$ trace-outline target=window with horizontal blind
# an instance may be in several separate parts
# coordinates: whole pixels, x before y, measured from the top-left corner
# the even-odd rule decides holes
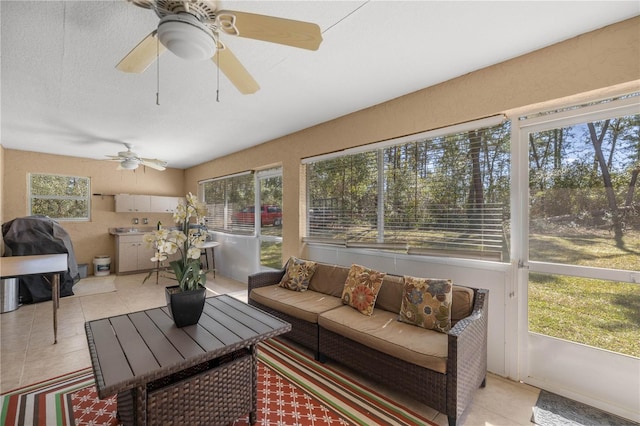
[[[246,173],[199,182],[199,190],[201,198],[207,207],[207,216],[205,220],[208,229],[235,234],[253,234],[255,230],[253,217],[254,213],[255,192],[254,173],[248,172]]]
[[[488,258],[502,261],[509,256],[506,244],[509,219],[510,127],[509,121],[481,127],[481,123],[466,123],[466,128],[458,126],[451,128],[449,134],[446,129],[373,145],[370,149],[363,148],[305,161],[307,168],[308,223],[306,241],[341,244],[350,247],[361,247],[400,251],[412,254],[425,254]]]

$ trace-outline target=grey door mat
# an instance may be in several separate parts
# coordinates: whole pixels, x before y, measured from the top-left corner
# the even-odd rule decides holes
[[[595,426],[608,425],[615,426],[622,425],[627,426],[639,424],[603,411],[585,404],[542,390],[534,408],[531,421],[537,425],[542,426],[571,426],[575,425],[586,426]]]

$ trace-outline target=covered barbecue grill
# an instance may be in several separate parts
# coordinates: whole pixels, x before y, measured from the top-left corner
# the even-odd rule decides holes
[[[68,270],[61,275],[60,286],[60,296],[73,296],[72,286],[80,280],[80,276],[71,240],[67,232],[61,227],[57,221],[45,216],[29,216],[14,219],[2,225],[2,232],[5,245],[5,256],[20,256],[68,253]],[[50,276],[25,276],[20,278],[20,286],[19,293],[20,303],[35,303],[52,299]]]

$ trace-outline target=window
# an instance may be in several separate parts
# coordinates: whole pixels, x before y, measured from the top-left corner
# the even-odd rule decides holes
[[[206,224],[209,229],[224,232],[238,234],[254,234],[254,218],[255,188],[253,172],[245,173],[221,178],[200,182],[199,187],[202,199],[207,206],[208,212],[206,219]]]
[[[259,195],[258,205],[261,205],[261,219],[259,223],[259,227],[258,238],[260,242],[260,266],[277,269],[282,268],[282,227],[283,215],[281,206],[282,204],[282,168],[273,169],[263,170],[256,173],[257,180],[256,185],[256,189]]]
[[[83,177],[47,174],[34,174],[29,174],[29,215],[44,215],[59,220],[90,220],[90,178]]]
[[[307,240],[342,244],[353,247],[371,247],[389,250],[406,251],[411,254],[426,254],[489,258],[500,260],[508,259],[507,236],[509,216],[510,124],[499,117],[382,143],[366,148],[353,150],[305,161],[307,168],[308,226]]]

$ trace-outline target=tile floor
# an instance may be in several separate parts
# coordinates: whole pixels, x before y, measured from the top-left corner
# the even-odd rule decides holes
[[[144,274],[122,276],[92,277],[80,281],[74,288],[77,295],[61,298],[58,313],[58,343],[53,346],[52,303],[48,302],[21,306],[17,310],[0,315],[0,392],[5,392],[12,389],[90,366],[90,361],[84,329],[84,321],[165,305],[164,287],[174,282],[161,276],[157,285],[154,278],[142,285]],[[458,422],[462,425],[529,425],[533,406],[537,400],[539,389],[489,374],[486,388],[478,390],[471,405]],[[362,380],[370,386],[395,399],[439,424],[447,425],[447,417],[424,405],[375,384]],[[218,276],[214,279],[211,275],[207,283],[208,288],[218,293],[227,293],[246,301],[246,284]],[[82,295],[79,286],[91,283],[92,287],[91,294]],[[95,291],[113,290],[117,290],[95,294]],[[333,367],[340,367],[330,362]]]

